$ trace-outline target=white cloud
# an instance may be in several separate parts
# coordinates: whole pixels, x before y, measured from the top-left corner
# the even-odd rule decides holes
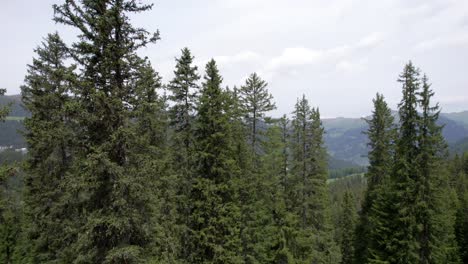
[[[468,33],[464,32],[457,32],[457,33],[446,36],[440,36],[432,39],[426,40],[423,41],[417,44],[414,48],[415,51],[419,52],[423,52],[434,49],[444,47],[450,47],[463,46],[468,47]]]
[[[371,48],[376,46],[382,42],[383,42],[384,38],[384,34],[380,32],[374,32],[363,38],[358,42],[357,46],[361,48]]]
[[[218,64],[219,65],[221,66],[233,63],[238,63],[249,62],[257,60],[260,58],[260,55],[255,52],[251,51],[242,51],[242,52],[232,55],[217,56],[215,57],[214,58]]]
[[[266,66],[267,69],[272,70],[282,67],[294,66],[298,66],[310,64],[315,63],[321,60],[325,55],[326,51],[316,50],[306,48],[302,47],[297,47],[293,48],[285,48],[282,54],[276,57],[272,58]]]

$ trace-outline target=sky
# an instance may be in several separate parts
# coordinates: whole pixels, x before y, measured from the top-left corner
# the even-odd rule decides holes
[[[372,109],[372,99],[377,92],[384,94],[389,105],[395,109],[401,97],[401,85],[397,82],[398,76],[409,59],[428,76],[443,112],[453,112],[468,110],[468,0],[225,0],[200,0],[196,1],[168,0],[145,0],[145,4],[154,2],[153,10],[132,17],[134,24],[145,28],[149,31],[160,30],[161,41],[140,50],[140,55],[147,56],[166,82],[172,78],[175,61],[183,47],[190,48],[201,73],[206,62],[212,58],[216,60],[224,80],[223,85],[242,85],[252,72],[256,72],[269,83],[268,89],[273,94],[277,107],[270,115],[276,116],[291,113],[297,98],[304,94],[313,106],[319,107],[323,117],[359,117],[369,115]],[[52,4],[63,2],[59,0],[0,0],[0,87],[7,88],[8,94],[18,94],[26,73],[26,65],[32,62],[34,50],[48,33],[58,31],[68,44],[75,40],[76,31],[66,26],[55,24],[52,20],[53,15]]]

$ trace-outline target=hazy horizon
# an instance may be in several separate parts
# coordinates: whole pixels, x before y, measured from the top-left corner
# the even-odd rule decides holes
[[[142,50],[141,55],[148,57],[165,82],[170,81],[175,63],[174,58],[179,56],[181,48],[188,47],[192,50],[201,75],[204,69],[204,63],[213,56],[217,61],[226,86],[242,85],[246,77],[254,71],[269,82],[269,87],[278,108],[270,114],[276,116],[290,113],[298,97],[305,93],[312,105],[319,107],[324,118],[341,117],[362,117],[370,114],[372,107],[372,99],[377,92],[384,94],[393,110],[401,97],[401,85],[396,81],[406,62],[411,59],[428,76],[444,113],[465,111],[468,104],[468,82],[466,75],[468,52],[468,1],[458,0],[403,1],[399,0],[371,1],[367,0],[315,1],[295,0],[291,1],[243,0],[211,0],[200,3],[178,3],[162,0],[144,2],[155,2],[153,10],[138,16],[134,22],[150,31],[160,30],[162,40]],[[3,59],[0,68],[3,74],[0,86],[8,89],[7,94],[17,94],[26,72],[26,65],[32,62],[33,52],[47,33],[58,31],[68,44],[72,41],[75,33],[67,27],[56,25],[52,20],[53,12],[51,4],[63,2],[58,0],[31,1],[21,0],[15,1],[7,0],[0,11],[1,33],[8,41],[0,42],[0,55]]]

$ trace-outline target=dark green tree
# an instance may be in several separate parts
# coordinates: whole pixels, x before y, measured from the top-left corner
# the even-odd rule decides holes
[[[391,193],[392,208],[389,212],[388,218],[392,218],[392,226],[387,225],[387,227],[392,234],[390,238],[383,241],[388,251],[387,260],[390,263],[417,263],[419,259],[419,244],[415,236],[417,227],[416,217],[414,207],[416,200],[416,193],[419,169],[416,157],[419,155],[418,142],[418,128],[419,120],[417,95],[421,85],[419,75],[419,71],[410,61],[404,68],[399,80],[402,85],[402,99],[398,106],[399,108],[399,133],[396,143],[395,163],[392,174]]]
[[[353,195],[349,191],[345,191],[343,198],[341,215],[340,220],[340,235],[341,233],[340,241],[342,260],[341,258],[341,263],[345,264],[349,264],[353,263],[354,259],[354,247],[356,238],[355,237],[355,229],[357,218],[357,212]]]
[[[418,145],[420,154],[417,157],[419,173],[417,180],[417,190],[415,214],[418,226],[416,237],[419,243],[419,263],[429,264],[430,263],[458,263],[457,248],[454,229],[455,221],[456,196],[450,185],[447,170],[444,164],[447,156],[446,144],[442,135],[442,127],[436,124],[440,112],[438,104],[431,106],[431,100],[434,94],[425,74],[422,79],[422,90],[419,94],[419,101],[421,109],[421,115],[418,129],[419,133]]]
[[[196,168],[193,180],[194,184],[190,194],[190,200],[192,204],[192,210],[190,218],[190,263],[242,263],[239,220],[240,222],[240,209],[235,184],[239,176],[240,170],[235,158],[230,111],[230,107],[227,103],[229,96],[221,87],[222,80],[214,60],[212,60],[206,64],[206,72],[197,109],[198,115],[195,127],[195,160]]]
[[[291,210],[295,213],[297,218],[298,234],[296,240],[295,254],[297,259],[301,261],[324,263],[336,263],[340,261],[340,256],[339,249],[332,239],[332,228],[330,216],[330,204],[327,183],[328,174],[327,171],[327,153],[325,148],[323,139],[324,129],[321,122],[319,110],[314,108],[311,109],[305,95],[303,98],[297,102],[293,120],[293,159],[292,184],[289,196],[290,198]]]
[[[129,15],[149,10],[152,6],[129,0],[118,0],[80,1],[68,0],[60,5],[54,5],[55,21],[72,27],[79,32],[79,40],[71,45],[70,53],[80,70],[79,88],[75,92],[79,102],[80,109],[76,121],[80,128],[77,135],[80,144],[76,152],[72,170],[67,180],[67,199],[74,202],[69,208],[73,211],[74,225],[68,233],[74,234],[72,244],[67,251],[69,255],[63,262],[86,263],[141,263],[146,258],[152,236],[151,203],[152,198],[148,175],[140,173],[137,154],[132,151],[131,145],[139,135],[132,131],[133,102],[136,95],[136,89],[132,80],[139,73],[138,66],[142,64],[137,52],[140,48],[156,41],[159,36],[158,32],[151,34],[144,29],[135,27],[131,24]]]
[[[8,183],[12,173],[13,169],[7,165],[0,164],[0,242],[0,261],[7,263],[12,263],[14,256],[14,252],[17,245],[17,242],[20,230],[19,225],[18,213],[15,212],[12,201],[11,189]],[[8,105],[0,107],[0,122],[3,122],[10,110]],[[0,89],[0,96],[4,95],[6,91],[5,89]]]
[[[255,73],[252,73],[246,81],[246,82],[239,90],[239,94],[244,111],[245,111],[246,119],[250,132],[250,136],[249,140],[252,146],[252,150],[254,154],[258,152],[259,145],[257,143],[259,140],[259,135],[258,131],[259,127],[259,123],[264,116],[265,113],[269,111],[274,110],[276,107],[273,101],[272,95],[268,92],[267,87],[268,83],[263,80]]]
[[[193,171],[193,164],[194,138],[193,140],[195,110],[197,99],[197,95],[199,87],[197,83],[200,78],[197,72],[197,66],[193,65],[193,56],[188,48],[183,48],[181,57],[176,59],[176,68],[174,72],[175,76],[168,86],[168,90],[172,93],[168,98],[174,103],[170,110],[170,120],[173,131],[171,142],[172,142],[173,162],[177,175],[178,188],[177,192],[178,214],[178,218],[177,223],[179,227],[181,248],[180,254],[185,258],[189,256],[188,248],[188,224],[190,212],[190,201],[187,200],[189,196],[192,184],[191,179]]]
[[[28,73],[25,79],[25,84],[22,88],[22,102],[31,114],[31,117],[27,117],[23,123],[26,129],[25,136],[28,146],[28,159],[25,165],[27,176],[25,180],[27,209],[26,213],[28,224],[26,228],[31,250],[30,254],[34,262],[41,263],[57,262],[61,258],[62,250],[69,245],[69,239],[64,220],[68,218],[67,205],[63,199],[64,191],[64,179],[69,171],[74,158],[74,135],[74,113],[76,109],[76,104],[73,95],[76,77],[73,72],[75,66],[65,66],[65,61],[68,57],[67,48],[57,33],[49,34],[40,47],[35,50],[37,57],[33,59],[33,64],[28,66]]]
[[[369,160],[368,171],[366,175],[367,179],[367,188],[364,201],[361,209],[359,221],[356,230],[356,236],[355,255],[356,263],[367,263],[370,259],[379,258],[383,255],[385,250],[381,241],[384,236],[385,229],[379,228],[387,225],[388,217],[382,213],[387,203],[384,195],[389,182],[390,173],[393,165],[394,147],[394,142],[396,134],[396,129],[394,125],[394,118],[382,95],[377,94],[375,99],[373,100],[374,108],[371,119],[366,120],[369,127],[366,133],[368,137],[369,141],[368,145],[370,149],[368,156]]]
[[[176,205],[177,198],[176,193],[177,184],[172,164],[170,147],[168,137],[169,117],[167,103],[160,77],[148,61],[143,60],[134,79],[134,86],[136,95],[132,115],[134,120],[132,132],[138,136],[132,137],[135,141],[131,143],[133,156],[134,168],[133,174],[148,179],[147,185],[151,186],[152,191],[150,202],[154,214],[152,215],[153,221],[154,245],[151,245],[153,262],[174,263],[179,258],[180,245],[176,223],[177,214]]]

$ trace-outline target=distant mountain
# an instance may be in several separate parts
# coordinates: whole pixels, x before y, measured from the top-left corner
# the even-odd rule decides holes
[[[468,136],[466,137],[461,139],[453,143],[449,144],[449,149],[450,153],[455,154],[459,154],[459,155],[465,152],[468,152]]]
[[[467,130],[468,128],[468,111],[464,111],[460,112],[446,113],[441,113],[442,116],[454,121],[455,121],[464,125]]]
[[[340,117],[336,118],[323,119],[322,121],[326,132],[325,136],[325,140],[329,153],[335,158],[347,161],[350,161],[359,165],[366,165],[368,161],[367,156],[368,149],[367,146],[367,136],[362,132],[367,130],[368,126],[363,118],[347,118]],[[457,113],[442,113],[439,118],[438,124],[444,126],[442,133],[447,142],[452,145],[468,137],[468,127],[465,125],[468,124],[468,111]],[[393,114],[397,117],[397,112],[393,110]]]

